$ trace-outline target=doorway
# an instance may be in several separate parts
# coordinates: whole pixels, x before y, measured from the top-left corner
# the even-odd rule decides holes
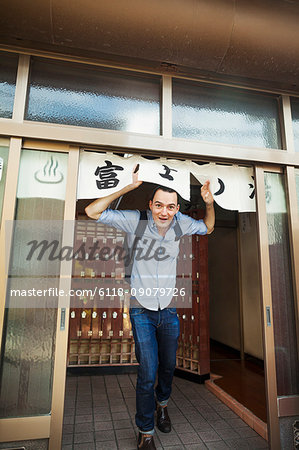
[[[264,422],[267,422],[264,364],[261,311],[260,300],[260,289],[256,213],[241,213],[225,210],[216,205],[216,224],[215,231],[209,238],[209,257],[210,303],[211,373],[215,378],[213,382]]]
[[[209,372],[218,376],[216,384],[260,418],[266,423],[266,403],[263,358],[262,327],[260,305],[256,213],[241,213],[225,210],[215,204],[216,212],[216,223],[215,232],[206,239],[206,249],[197,255],[201,273],[193,276],[193,294],[196,294],[193,308],[180,309],[181,333],[177,362],[177,368],[192,374],[199,375],[198,380],[202,382],[209,377]],[[82,298],[82,309],[70,311],[70,329],[68,351],[68,367],[120,367],[132,370],[137,364],[134,353],[134,344],[128,314],[128,307],[103,308],[95,309],[84,307],[84,298]],[[130,192],[113,204],[111,208],[128,209],[146,209],[154,184],[145,183],[135,191]],[[181,201],[181,212],[194,216],[195,211],[199,218],[205,207],[200,195],[200,185],[193,176],[191,182],[191,202]],[[77,200],[76,217],[83,226],[77,237],[80,241],[84,235],[91,241],[96,234],[96,223],[87,219],[84,209],[92,200]],[[81,284],[86,282],[86,277],[111,277],[111,270],[100,274],[96,266],[89,268],[89,274],[80,263],[75,272],[82,275]],[[123,239],[121,235],[110,235],[110,242]],[[195,243],[193,243],[192,257],[196,257]],[[202,336],[193,324],[198,322]],[[199,278],[197,294],[195,283],[196,278]],[[208,303],[210,302],[210,319],[208,312]],[[204,339],[208,340],[205,346]]]

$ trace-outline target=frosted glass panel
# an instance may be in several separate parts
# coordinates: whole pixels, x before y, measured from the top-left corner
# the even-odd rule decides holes
[[[3,205],[4,195],[6,176],[7,171],[8,155],[8,144],[7,146],[2,144],[0,138],[0,224],[1,222],[2,213]]]
[[[275,148],[281,148],[281,144],[277,98],[260,94],[253,94],[235,89],[174,80],[173,85],[173,136],[177,137],[245,146]]]
[[[265,173],[265,182],[269,247],[273,312],[274,333],[276,365],[277,381],[277,391],[279,396],[286,395],[299,394],[299,380],[298,376],[299,370],[297,347],[294,300],[294,295],[292,287],[292,278],[290,254],[288,226],[288,218],[283,174]]]
[[[160,134],[160,77],[137,75],[123,71],[110,71],[83,65],[58,62],[51,62],[37,59],[32,61],[29,94],[26,115],[26,119],[30,120],[124,131],[154,134]]]
[[[295,147],[295,151],[299,153],[299,99],[297,98],[291,98],[292,121],[293,125],[294,141]]]
[[[0,117],[5,118],[12,118],[14,99],[16,82],[16,78],[18,61],[18,55],[0,52]]]
[[[0,401],[0,417],[20,417],[49,414],[51,409],[53,375],[57,314],[57,307],[58,297],[54,295],[37,298],[44,305],[49,301],[53,307],[33,307],[31,294],[21,298],[27,303],[29,307],[8,307],[16,299],[10,296],[11,290],[19,287],[19,280],[28,282],[28,286],[36,286],[37,282],[43,290],[50,286],[59,288],[59,275],[50,278],[47,271],[43,271],[43,276],[37,276],[40,272],[40,265],[48,263],[32,259],[25,266],[23,254],[32,239],[46,239],[50,242],[61,237],[63,225],[64,207],[64,200],[55,198],[48,198],[44,196],[44,191],[36,189],[34,196],[23,198],[17,197],[16,216],[16,226],[13,237],[11,256],[11,271],[14,275],[9,278],[5,313],[5,325],[3,335],[4,348],[2,354]],[[32,164],[43,162],[52,159],[57,161],[57,153],[22,150],[19,178],[19,185],[22,178],[22,171],[27,169],[27,180],[30,186],[32,176],[24,164],[28,151],[32,158]],[[18,228],[21,222],[28,222],[34,224],[34,220],[45,223],[44,236],[37,236],[34,226],[26,228],[26,233],[22,232],[22,227]],[[41,187],[48,183],[49,197],[52,189],[57,189],[57,184],[44,169],[45,178],[41,180]],[[56,169],[56,173],[62,173],[64,180],[67,173],[63,170],[67,162],[68,154],[59,154],[60,163]],[[57,260],[57,273],[59,274],[60,261]],[[57,228],[57,221],[61,221],[61,227]],[[51,221],[55,223],[55,227],[51,227]],[[33,176],[39,173],[33,170]],[[18,185],[18,193],[22,191]],[[65,164],[60,164],[64,158]]]

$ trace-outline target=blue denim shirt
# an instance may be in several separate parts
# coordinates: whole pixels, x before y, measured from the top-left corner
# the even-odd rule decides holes
[[[179,252],[180,240],[175,240],[176,236],[174,229],[175,221],[178,221],[183,235],[189,235],[198,234],[203,235],[207,233],[207,228],[203,220],[196,220],[179,212],[174,217],[170,227],[164,236],[160,235],[153,219],[151,211],[147,210],[148,219],[146,228],[142,237],[138,244],[132,269],[131,280],[131,294],[135,297],[142,306],[150,310],[165,309],[170,303],[174,294],[178,294],[175,290],[176,284],[177,259]],[[101,215],[98,222],[112,226],[127,233],[128,246],[132,247],[135,237],[135,231],[139,222],[140,214],[138,210],[114,210],[107,208]]]

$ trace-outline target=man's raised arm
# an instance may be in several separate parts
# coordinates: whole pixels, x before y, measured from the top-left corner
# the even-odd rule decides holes
[[[98,220],[102,212],[116,199],[130,191],[135,189],[141,185],[143,182],[138,180],[138,173],[134,171],[131,184],[116,192],[105,197],[100,198],[94,201],[85,208],[85,211],[88,217]]]
[[[206,205],[206,211],[205,218],[203,219],[205,224],[207,227],[207,234],[211,234],[213,232],[215,224],[215,217],[214,204],[213,206],[214,201],[212,193],[211,193],[209,188],[210,182],[206,181],[202,187],[201,190],[201,194],[204,201]]]

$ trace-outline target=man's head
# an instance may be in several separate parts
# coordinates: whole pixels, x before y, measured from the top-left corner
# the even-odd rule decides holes
[[[162,186],[158,186],[153,192],[152,198],[149,202],[149,207],[152,213],[153,219],[158,227],[163,228],[168,228],[175,214],[179,211],[178,196],[177,192],[169,188]]]

